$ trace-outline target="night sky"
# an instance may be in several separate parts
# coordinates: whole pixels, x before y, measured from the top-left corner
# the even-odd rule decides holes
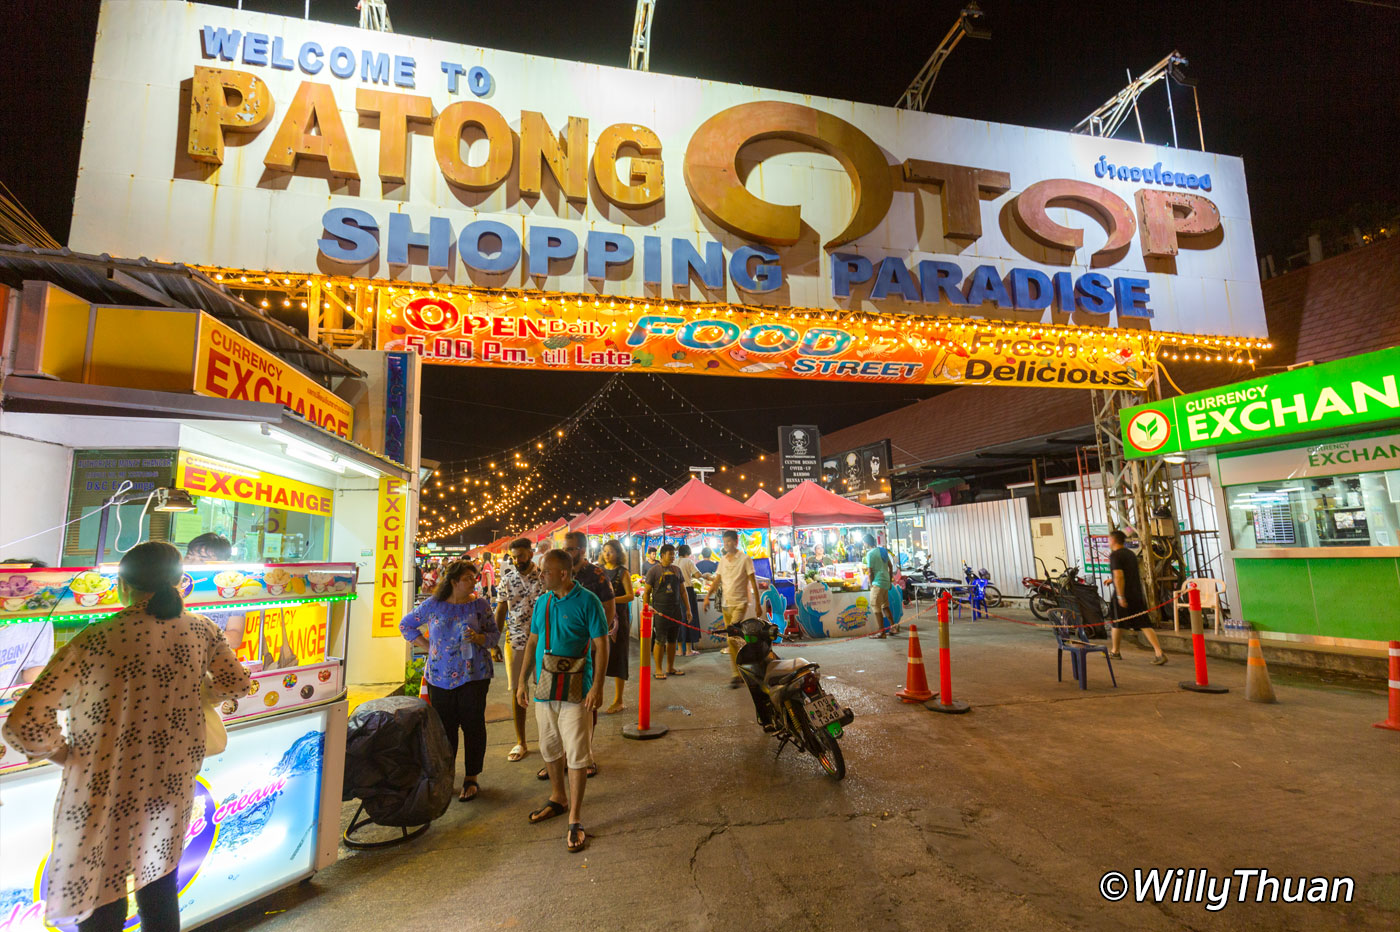
[[[965,39],[945,65],[927,109],[968,118],[1066,130],[1126,84],[1125,67],[1138,74],[1176,48],[1191,61],[1186,73],[1197,82],[1207,150],[1244,157],[1258,252],[1284,257],[1301,249],[1312,222],[1340,217],[1354,204],[1400,200],[1395,166],[1400,129],[1396,68],[1400,58],[1400,0],[1208,0],[1143,4],[1028,0],[984,0],[992,40]],[[892,106],[956,17],[958,0],[861,4],[787,0],[660,0],[652,36],[651,70]],[[10,0],[0,39],[0,114],[4,121],[0,178],[58,240],[66,241],[98,4],[90,1]],[[625,66],[634,8],[632,0],[496,2],[389,0],[390,13],[397,32],[548,56]],[[596,391],[604,377],[426,369],[425,454],[446,459],[499,450],[549,426]],[[744,436],[770,447],[780,422],[815,422],[830,431],[934,391],[916,387],[867,387],[681,376],[669,383],[707,410],[724,413]],[[1159,83],[1142,100],[1148,142],[1171,142],[1164,90]],[[1181,146],[1198,147],[1190,90],[1174,89]],[[311,0],[313,19],[355,23],[353,0]],[[246,0],[248,9],[301,16],[303,0]],[[1136,136],[1131,118],[1118,135]]]

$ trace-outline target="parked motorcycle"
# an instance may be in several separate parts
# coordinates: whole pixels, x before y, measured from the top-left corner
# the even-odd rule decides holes
[[[766,730],[780,740],[778,754],[789,744],[815,757],[826,772],[839,781],[845,776],[846,767],[838,740],[854,719],[853,710],[841,706],[822,689],[818,664],[800,658],[780,659],[772,652],[772,644],[779,634],[777,626],[761,619],[750,619],[715,631],[746,641],[735,659]]]
[[[1029,608],[1035,617],[1043,621],[1049,620],[1051,610],[1055,608],[1059,594],[1065,584],[1073,582],[1077,577],[1079,567],[1069,567],[1061,558],[1060,562],[1065,566],[1064,572],[1058,576],[1050,570],[1043,560],[1037,556],[1035,559],[1045,574],[1044,578],[1023,577],[1022,584],[1026,588]]]
[[[963,561],[964,579],[967,588],[962,593],[954,592],[955,597],[971,599],[975,591],[981,590],[987,608],[991,609],[999,607],[1003,604],[1003,597],[999,589],[990,582],[991,578],[988,570],[983,568],[974,572],[969,564]]]

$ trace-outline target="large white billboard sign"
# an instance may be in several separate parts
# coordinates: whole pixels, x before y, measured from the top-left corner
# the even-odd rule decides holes
[[[1242,162],[1237,158],[538,57],[223,8],[153,0],[106,0],[100,16],[71,239],[74,249],[221,267],[634,299],[1001,317],[1230,336],[1266,336]]]

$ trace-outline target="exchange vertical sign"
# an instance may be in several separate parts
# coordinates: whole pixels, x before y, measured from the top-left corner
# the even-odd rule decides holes
[[[810,425],[795,425],[779,427],[779,451],[781,485],[787,490],[807,480],[820,482],[820,435],[817,427]]]
[[[372,637],[400,637],[398,624],[404,613],[404,553],[406,501],[403,481],[382,476],[379,486],[376,533],[376,546]]]

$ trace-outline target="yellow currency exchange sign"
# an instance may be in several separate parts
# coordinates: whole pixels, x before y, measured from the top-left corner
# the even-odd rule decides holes
[[[332,433],[349,438],[353,425],[353,407],[312,379],[208,315],[201,315],[194,382],[194,391],[202,395],[277,404]]]
[[[176,482],[178,487],[198,495],[328,517],[333,513],[333,490],[180,450],[178,457]]]

